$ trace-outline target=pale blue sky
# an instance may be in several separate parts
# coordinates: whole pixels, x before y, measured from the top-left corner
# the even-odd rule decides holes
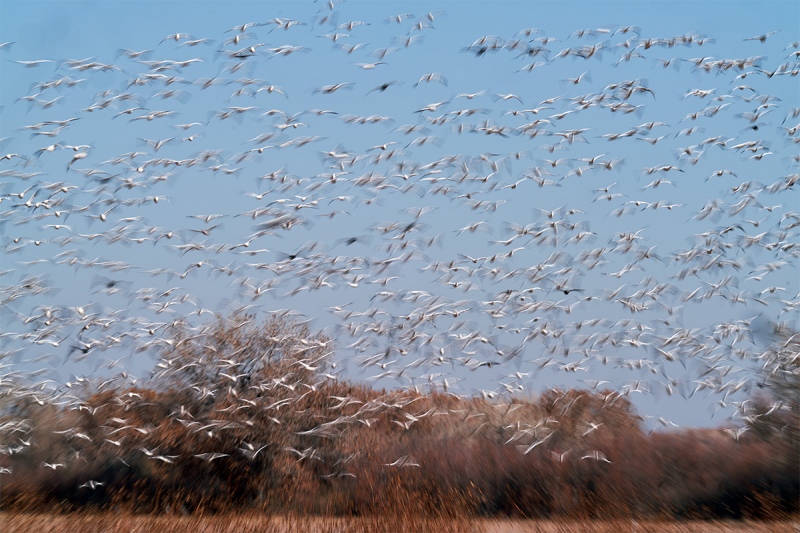
[[[788,129],[800,123],[796,56],[800,10],[796,2],[342,2],[331,10],[322,2],[4,2],[0,6],[0,42],[14,42],[0,50],[0,152],[25,156],[0,161],[2,265],[5,298],[28,276],[40,276],[53,291],[6,300],[2,350],[19,350],[10,358],[24,370],[43,368],[56,380],[98,371],[152,339],[141,336],[142,324],[168,322],[203,308],[223,312],[227,301],[258,305],[257,310],[295,309],[335,338],[349,379],[367,379],[425,357],[427,362],[375,383],[389,387],[459,378],[459,392],[506,391],[502,384],[533,394],[545,387],[586,386],[578,380],[609,380],[612,389],[644,383],[653,393],[671,378],[691,393],[706,368],[723,383],[749,379],[763,345],[721,336],[719,328],[755,317],[797,323],[798,277],[796,255],[797,231],[785,215],[800,209],[796,189],[779,188],[799,168]],[[678,394],[631,395],[644,415],[665,416],[681,425],[720,424],[730,408],[710,417],[722,395],[699,392],[688,401]],[[242,214],[268,205],[300,218],[301,224],[250,240],[269,214],[255,220]],[[655,348],[673,349],[668,339],[685,328],[706,348],[671,364]],[[418,324],[422,339],[410,340],[398,326],[423,305],[457,314]],[[710,268],[699,258],[680,263],[702,234],[740,227],[709,239],[726,244],[707,255],[719,264]],[[82,335],[74,309],[80,306],[110,320],[109,328]],[[76,337],[109,347],[61,365]],[[653,249],[654,259],[621,252],[615,240],[620,233],[637,233],[636,248]],[[156,359],[146,350],[116,364],[144,376]],[[195,165],[140,165],[155,158],[188,159],[216,150],[214,157]],[[59,309],[61,329],[52,331],[34,318],[45,305]],[[119,51],[143,51],[147,60],[197,61],[174,67],[136,62]],[[328,308],[347,304],[350,311],[378,310],[374,317],[342,318]],[[565,223],[532,238],[550,220],[544,213],[561,208]],[[364,156],[342,170],[325,151]],[[469,370],[469,366],[496,360],[516,347],[518,355],[501,364]],[[650,89],[623,99],[613,83]],[[230,28],[252,22],[267,24],[246,29],[239,43],[222,44],[242,32]],[[391,347],[382,367],[361,363]],[[254,56],[243,61],[230,54],[257,44]],[[702,208],[715,200],[722,212],[703,219]],[[713,66],[749,58],[744,70]],[[135,150],[144,154],[119,165],[112,160]],[[65,199],[63,205],[32,207],[48,197]],[[668,285],[656,299],[642,294],[660,283]],[[530,233],[507,244],[515,227],[527,227]],[[148,273],[160,268],[186,274],[184,278]],[[130,269],[81,265],[120,261]],[[109,181],[81,173],[80,169],[103,170]],[[447,83],[419,81],[429,73],[441,74]],[[133,120],[156,111],[175,112],[162,118]],[[633,314],[620,299],[649,307]],[[58,124],[33,125],[79,117],[57,132]],[[525,117],[508,112],[550,106]],[[330,95],[319,89],[340,83],[349,84]],[[754,152],[731,147],[760,140]],[[257,286],[274,278],[274,286],[259,296]],[[207,223],[187,215],[225,215]],[[303,262],[280,263],[300,249]],[[428,208],[406,235],[417,208]],[[60,79],[61,83],[38,92],[35,85]],[[760,246],[739,246],[763,232]],[[178,245],[207,245],[208,251],[178,249]],[[613,344],[597,342],[603,332],[613,332]],[[385,20],[406,12],[414,16],[398,23]],[[316,139],[298,148],[289,141],[303,137]],[[353,338],[346,333],[346,324],[362,324]],[[284,180],[258,179],[281,169]],[[579,324],[592,318],[610,321],[593,327]],[[364,337],[360,353],[344,348]],[[119,281],[106,295],[101,280]],[[492,342],[462,340],[473,332]],[[562,282],[582,292],[558,293]],[[270,21],[302,21],[285,29]],[[549,120],[526,130],[518,128],[537,119]],[[535,46],[547,48],[535,56],[522,53]],[[19,61],[52,60],[29,68]],[[372,69],[381,49],[393,49]],[[600,249],[600,265],[585,256]],[[389,161],[375,156],[400,148]],[[430,359],[442,349],[446,365]],[[707,97],[686,95],[694,90],[711,91]],[[157,150],[146,141],[170,140]],[[254,256],[239,253],[255,249],[270,250]],[[414,302],[412,290],[430,294]],[[192,37],[163,41],[178,32]],[[777,31],[762,41],[745,39]],[[407,124],[426,129],[402,133]],[[144,299],[172,288],[169,296]],[[551,302],[531,311],[530,302]],[[188,47],[188,39],[211,40]],[[144,83],[144,73],[162,76]],[[380,291],[397,293],[385,302]],[[185,131],[175,125],[201,123]],[[646,131],[647,122],[666,123]],[[193,325],[209,319],[191,315]],[[514,298],[496,303],[509,290]],[[35,152],[57,142],[54,151]]]

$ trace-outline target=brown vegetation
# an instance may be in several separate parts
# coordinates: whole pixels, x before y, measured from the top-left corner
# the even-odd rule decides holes
[[[785,519],[798,513],[799,472],[796,433],[757,427],[733,435],[720,429],[646,433],[626,396],[610,391],[550,390],[534,398],[465,398],[447,392],[381,391],[328,376],[332,341],[300,324],[276,318],[260,324],[250,317],[238,316],[211,324],[202,335],[178,335],[171,340],[151,381],[138,387],[84,386],[47,401],[21,386],[4,389],[0,465],[7,471],[2,476],[2,510],[16,512],[109,511],[131,513],[207,514],[253,512],[284,515],[379,516],[407,520],[418,516],[449,521],[481,516],[553,519]],[[798,423],[780,412],[780,427]]]

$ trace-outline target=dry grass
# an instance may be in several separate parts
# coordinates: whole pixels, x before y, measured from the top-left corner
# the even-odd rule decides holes
[[[411,532],[464,533],[481,531],[480,526],[464,520],[416,518],[412,517],[383,517],[379,516],[348,518],[285,515],[277,516],[268,516],[252,514],[221,515],[210,517],[160,516],[119,514],[82,514],[64,515],[42,514],[0,514],[0,530],[6,533],[39,533],[45,531],[52,533],[114,533],[118,532],[133,533],[147,533],[157,531],[176,533],[219,533],[223,532],[238,533],[289,533],[293,532],[314,533],[380,533]]]
[[[583,521],[495,520],[483,520],[474,525],[477,531],[488,533],[563,533],[582,532],[605,533],[656,533],[736,533],[740,532],[757,533],[796,533],[798,526],[796,522],[710,521],[635,521],[629,520]]]
[[[237,532],[284,533],[300,531],[305,533],[364,532],[428,532],[445,533],[450,532],[501,533],[550,533],[595,532],[599,533],[648,532],[681,533],[685,532],[716,533],[760,532],[769,533],[798,532],[797,522],[707,521],[680,521],[676,522],[619,520],[615,521],[572,521],[489,519],[431,519],[408,517],[389,517],[381,516],[346,518],[285,516],[267,516],[251,514],[203,517],[149,516],[122,514],[82,514],[64,515],[42,514],[6,514],[0,514],[0,529],[6,533],[49,532],[113,533],[120,532],[129,533],[159,531],[201,533]]]

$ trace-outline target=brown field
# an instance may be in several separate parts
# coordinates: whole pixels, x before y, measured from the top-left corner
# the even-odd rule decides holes
[[[437,533],[454,532],[497,533],[554,533],[587,532],[615,533],[626,532],[664,532],[668,533],[697,532],[708,533],[759,532],[770,533],[797,532],[800,528],[798,522],[708,521],[650,521],[614,520],[604,521],[481,519],[436,519],[374,516],[370,517],[342,518],[297,516],[223,515],[203,517],[149,516],[110,513],[61,515],[47,514],[2,513],[0,517],[0,530],[6,533],[49,532],[113,533],[118,532],[132,533],[157,531],[174,533],[187,532],[196,533],[227,532],[246,533],[250,532],[279,533],[301,531],[305,533],[366,532],[433,531]]]

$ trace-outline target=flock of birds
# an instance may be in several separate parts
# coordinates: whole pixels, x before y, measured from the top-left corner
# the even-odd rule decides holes
[[[800,108],[788,106],[784,82],[800,73],[800,44],[778,47],[782,57],[761,55],[782,33],[743,38],[750,56],[725,58],[712,37],[696,33],[651,38],[634,26],[602,27],[556,36],[534,29],[452,43],[452,52],[478,69],[494,61],[512,75],[535,81],[565,71],[554,94],[493,91],[479,74],[465,93],[452,86],[457,72],[425,71],[426,41],[447,24],[447,14],[397,15],[385,20],[345,22],[339,5],[331,3],[313,19],[253,21],[205,37],[175,32],[145,50],[113,49],[93,58],[60,60],[17,57],[18,42],[0,44],[5,75],[36,76],[36,84],[7,107],[27,107],[27,122],[14,127],[4,118],[0,158],[0,317],[0,385],[5,395],[62,403],[69,388],[93,374],[103,377],[102,387],[128,387],[151,371],[168,372],[174,331],[207,333],[210,318],[238,311],[312,321],[332,337],[337,359],[302,362],[328,378],[364,379],[379,385],[499,398],[567,380],[591,389],[614,389],[616,397],[714,395],[714,408],[730,410],[757,379],[770,351],[756,329],[763,315],[783,324],[797,320],[798,197]],[[316,53],[337,64],[314,74],[299,66],[291,82],[305,85],[304,95],[263,78],[276,62],[306,61]],[[653,85],[642,75],[601,83],[633,67],[652,72]],[[392,63],[412,53],[417,64],[392,77]],[[359,33],[378,29],[385,47],[362,43]],[[392,111],[356,114],[353,106],[380,110],[384,99]],[[414,459],[403,457],[387,466],[415,466]],[[314,451],[288,450],[303,459]]]

